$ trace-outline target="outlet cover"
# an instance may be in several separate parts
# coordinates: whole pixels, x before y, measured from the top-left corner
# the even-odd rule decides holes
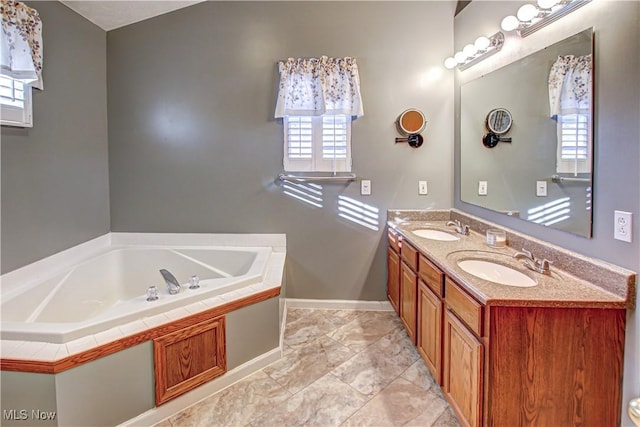
[[[545,181],[536,181],[536,196],[539,197],[546,197],[547,195],[547,182]]]
[[[419,181],[419,195],[426,195],[428,194],[428,190],[427,181]]]
[[[361,195],[371,195],[371,180],[361,180]]]
[[[627,242],[632,242],[632,212],[619,211],[615,210],[614,213],[614,237],[615,239]]]
[[[479,181],[478,186],[478,195],[485,196],[487,195],[488,191],[488,185],[487,181]]]

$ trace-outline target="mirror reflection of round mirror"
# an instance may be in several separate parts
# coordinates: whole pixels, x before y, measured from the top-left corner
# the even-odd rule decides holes
[[[507,110],[503,108],[497,108],[490,111],[486,118],[486,126],[489,131],[499,135],[503,134],[509,131],[512,124],[512,118],[511,113]]]
[[[416,109],[407,109],[399,116],[397,124],[400,132],[401,132],[407,135],[419,134],[423,131],[426,125],[426,120],[422,112]]]

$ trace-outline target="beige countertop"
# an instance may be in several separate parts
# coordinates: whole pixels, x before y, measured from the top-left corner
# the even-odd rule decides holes
[[[389,227],[398,231],[404,239],[425,255],[446,274],[463,287],[480,302],[488,306],[580,307],[617,308],[632,308],[635,297],[635,274],[626,279],[632,289],[628,289],[624,292],[617,292],[616,288],[608,289],[583,277],[579,277],[562,269],[562,263],[567,254],[561,253],[555,260],[552,252],[543,255],[555,263],[551,267],[551,275],[546,275],[527,269],[520,260],[516,260],[512,255],[517,252],[513,247],[494,248],[487,245],[485,235],[472,230],[467,236],[455,233],[452,227],[447,227],[441,215],[432,220],[418,220],[388,221]],[[528,276],[536,282],[536,286],[523,288],[498,284],[481,279],[462,270],[458,265],[459,261],[478,258],[487,259],[515,269]],[[423,238],[415,235],[412,230],[432,228],[456,234],[459,239],[454,241],[442,241]],[[603,264],[595,259],[593,274],[602,274]],[[583,271],[587,277],[590,271]],[[535,256],[543,258],[534,251]]]

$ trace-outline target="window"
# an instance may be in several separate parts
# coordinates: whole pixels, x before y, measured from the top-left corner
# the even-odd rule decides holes
[[[558,115],[558,126],[557,173],[570,173],[574,174],[591,172],[591,160],[590,143],[591,137],[590,114],[572,114]]]
[[[0,124],[7,125],[25,127],[32,127],[32,114],[31,91],[30,85],[25,84],[21,81],[4,75],[0,75],[0,111],[1,117]]]
[[[351,151],[350,146],[351,134],[351,117],[346,115],[323,115],[319,116],[284,116],[284,171],[344,172],[351,172]]]

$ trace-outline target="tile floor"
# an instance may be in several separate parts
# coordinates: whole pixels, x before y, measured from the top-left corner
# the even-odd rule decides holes
[[[459,426],[458,422],[394,312],[342,310],[288,309],[283,358],[250,376],[159,423],[154,427],[205,426],[422,426]]]

